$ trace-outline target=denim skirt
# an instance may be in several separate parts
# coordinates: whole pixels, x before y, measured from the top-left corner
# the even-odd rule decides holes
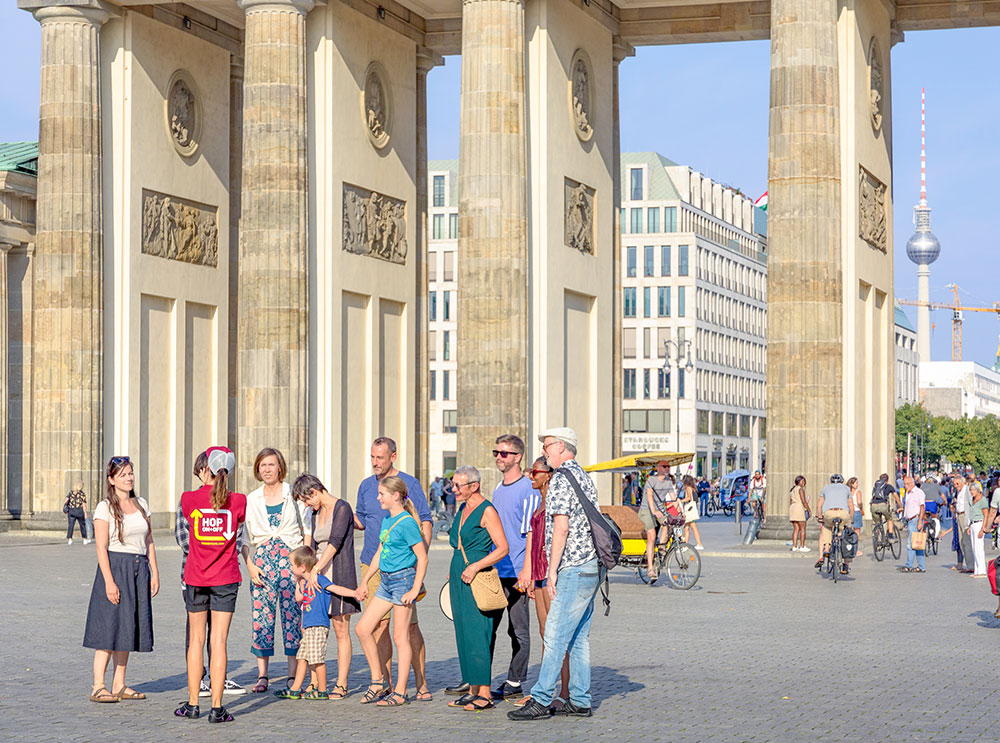
[[[116,605],[108,601],[103,573],[98,565],[89,604],[83,646],[93,649],[134,652],[151,652],[153,648],[150,572],[148,558],[144,555],[119,552],[109,552],[110,572],[120,594],[120,602]]]

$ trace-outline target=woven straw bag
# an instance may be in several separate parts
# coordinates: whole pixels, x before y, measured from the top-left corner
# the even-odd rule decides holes
[[[506,608],[508,604],[500,579],[498,572],[495,567],[491,566],[478,572],[474,577],[470,585],[474,600],[481,612],[489,612]],[[469,562],[462,546],[461,533],[461,524],[459,524],[458,545],[467,567]]]

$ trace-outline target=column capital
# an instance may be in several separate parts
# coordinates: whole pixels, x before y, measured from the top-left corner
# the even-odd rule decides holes
[[[425,74],[429,72],[434,66],[444,65],[444,59],[442,55],[424,46],[417,46],[416,51],[416,66],[417,72]]]
[[[245,58],[241,55],[235,54],[231,54],[230,67],[230,80],[238,80],[242,82],[244,78]]]
[[[265,12],[286,11],[292,9],[296,10],[303,15],[307,15],[316,5],[315,0],[238,0],[239,7],[247,14],[251,12]]]
[[[627,58],[635,55],[635,49],[633,45],[622,40],[620,36],[614,36],[612,42],[612,58],[614,63],[617,64]]]
[[[39,23],[54,22],[88,22],[98,27],[104,24],[114,14],[114,10],[99,0],[18,0],[18,8],[31,12]]]

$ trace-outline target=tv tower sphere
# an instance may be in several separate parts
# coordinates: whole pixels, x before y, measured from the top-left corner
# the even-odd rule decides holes
[[[930,265],[939,257],[941,250],[940,242],[929,228],[924,231],[920,230],[918,225],[918,230],[909,239],[906,246],[906,252],[909,259],[917,265]]]

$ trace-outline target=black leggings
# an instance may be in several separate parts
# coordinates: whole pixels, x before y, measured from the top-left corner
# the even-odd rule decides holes
[[[85,539],[89,537],[86,526],[86,522],[83,510],[71,508],[67,514],[68,522],[67,539],[72,539],[74,532],[74,524],[79,521],[79,526],[81,537]]]

